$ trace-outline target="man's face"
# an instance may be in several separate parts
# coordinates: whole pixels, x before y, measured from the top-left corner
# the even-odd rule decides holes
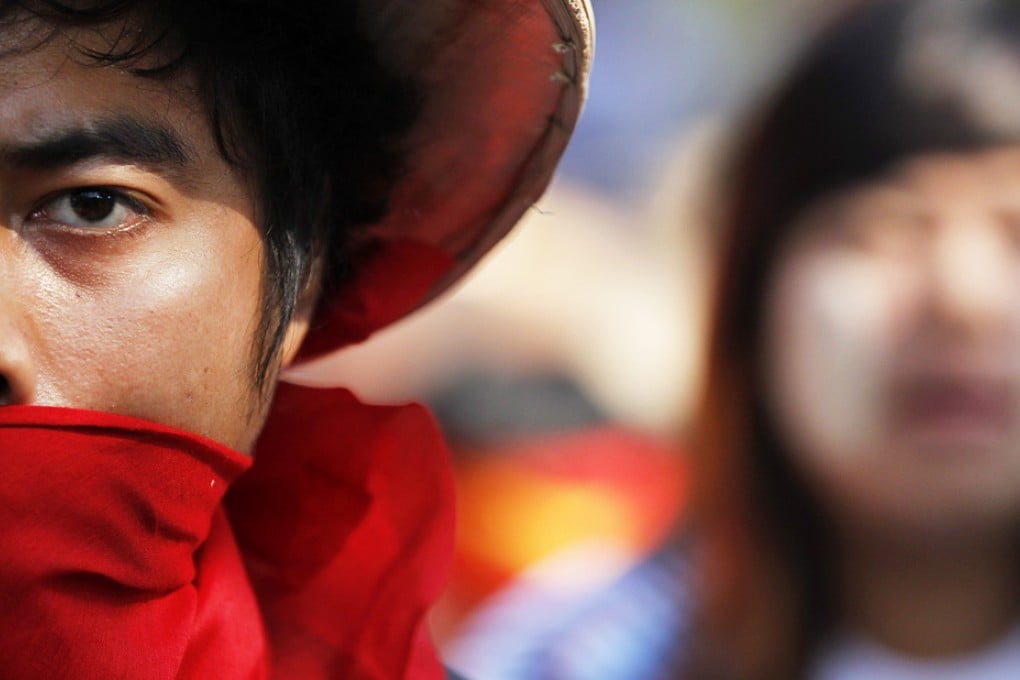
[[[37,49],[0,58],[0,346],[3,403],[63,406],[119,413],[148,419],[205,435],[241,451],[249,450],[260,428],[264,409],[252,380],[261,303],[263,248],[249,191],[218,153],[206,116],[185,81],[167,82],[139,78],[122,69],[92,65],[59,36]],[[79,43],[100,40],[99,36],[77,35]],[[14,38],[3,35],[5,49]]]

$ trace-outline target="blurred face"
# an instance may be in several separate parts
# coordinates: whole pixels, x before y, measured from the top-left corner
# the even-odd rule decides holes
[[[766,381],[777,421],[796,461],[841,522],[896,531],[955,532],[1012,527],[1020,517],[1020,148],[964,155],[926,156],[902,165],[884,180],[824,199],[806,211],[780,254],[767,296]]]
[[[187,83],[143,80],[121,69],[85,65],[59,36],[38,50],[0,57],[0,268],[4,283],[0,292],[0,403],[63,406],[113,412],[150,419],[204,435],[243,451],[251,445],[261,425],[263,405],[253,386],[255,336],[260,318],[263,244],[254,222],[252,197],[217,152],[209,126]],[[78,34],[78,44],[106,47],[100,36]]]

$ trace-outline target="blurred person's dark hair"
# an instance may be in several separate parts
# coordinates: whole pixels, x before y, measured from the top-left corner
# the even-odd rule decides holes
[[[778,253],[797,217],[816,199],[875,178],[903,159],[925,153],[966,151],[1020,141],[1020,3],[1004,0],[898,0],[854,3],[820,34],[738,144],[731,170],[706,391],[695,450],[694,526],[701,537],[704,581],[699,642],[694,646],[688,678],[782,678],[799,676],[819,641],[830,631],[836,616],[826,521],[821,505],[789,460],[764,396],[762,331],[766,291]]]

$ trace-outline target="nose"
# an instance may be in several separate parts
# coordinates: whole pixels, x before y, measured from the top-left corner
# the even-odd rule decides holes
[[[1018,265],[1011,261],[1012,250],[1002,237],[995,225],[978,220],[959,220],[941,228],[932,243],[931,258],[931,298],[933,312],[942,324],[964,333],[981,333],[1005,322],[1013,294],[1010,274]]]
[[[19,292],[23,288],[17,283],[11,253],[22,247],[14,242],[10,230],[0,227],[0,301],[0,406],[32,403],[36,397],[37,374],[26,335],[26,320]]]
[[[25,344],[17,335],[11,325],[0,318],[0,406],[32,403],[35,397],[35,370]]]

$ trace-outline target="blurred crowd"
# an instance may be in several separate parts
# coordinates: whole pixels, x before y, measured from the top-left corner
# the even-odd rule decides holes
[[[478,680],[710,678],[1020,678],[1020,322],[1020,7],[1009,2],[942,0],[595,0],[598,42],[590,100],[555,185],[515,234],[456,293],[369,342],[306,369],[304,381],[342,381],[370,401],[422,400],[433,408],[456,459],[460,505],[458,547],[450,586],[432,624],[450,667]]]

